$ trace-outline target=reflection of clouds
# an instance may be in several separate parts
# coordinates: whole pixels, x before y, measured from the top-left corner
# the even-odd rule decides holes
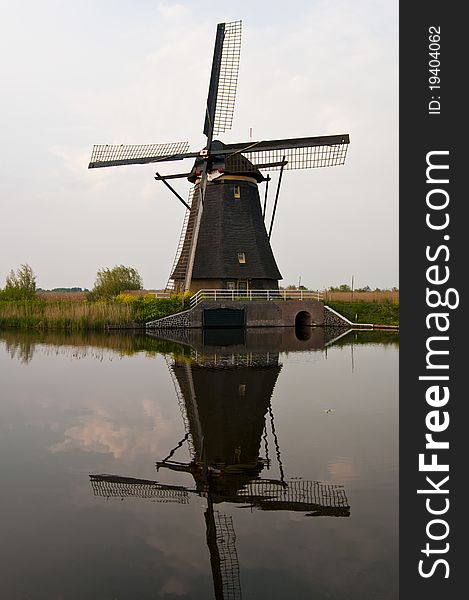
[[[345,457],[337,457],[336,462],[330,463],[328,464],[328,468],[331,478],[331,480],[336,481],[339,483],[355,479],[359,476],[359,472],[356,466],[352,461],[352,459]]]
[[[196,507],[199,509],[192,513],[191,526],[188,522],[190,517],[183,515],[177,520],[180,524],[186,522],[186,528],[182,527],[179,530],[185,529],[185,536],[179,536],[174,535],[174,530],[160,524],[157,532],[153,531],[149,533],[147,524],[145,540],[147,545],[162,554],[167,558],[178,562],[180,567],[188,571],[196,570],[197,571],[204,568],[206,559],[205,552],[205,545],[202,552],[194,552],[194,548],[200,547],[199,545],[203,538],[195,537],[189,533],[191,527],[194,520],[194,513],[196,516],[196,520],[200,522],[200,532],[201,534],[205,526],[203,519],[199,519],[200,507]]]
[[[177,596],[181,596],[186,595],[191,590],[182,580],[172,577],[165,581],[160,589],[160,594],[169,594]]]
[[[202,590],[208,590],[213,586],[208,578],[210,570],[210,557],[205,538],[205,524],[203,513],[206,509],[206,501],[194,496],[189,504],[183,505],[168,503],[160,503],[147,504],[126,502],[126,509],[132,513],[132,526],[146,546],[153,551],[151,554],[158,557],[158,564],[163,565],[165,575],[154,597],[163,598],[176,596],[191,597],[205,597]],[[207,593],[207,598],[213,597]]]
[[[143,454],[150,454],[159,455],[163,445],[167,445],[174,434],[173,431],[174,427],[169,419],[164,418],[156,402],[149,399],[145,399],[132,406],[132,415],[112,414],[110,410],[102,407],[96,407],[92,413],[80,417],[80,423],[65,430],[64,435],[64,440],[49,447],[51,452],[62,452],[77,449],[92,452],[111,454],[117,459],[124,457],[131,458]]]

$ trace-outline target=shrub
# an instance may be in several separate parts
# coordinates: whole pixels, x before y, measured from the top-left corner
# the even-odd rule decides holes
[[[111,269],[105,268],[98,270],[96,280],[93,289],[88,295],[88,300],[110,299],[127,290],[138,290],[143,288],[142,279],[137,270],[131,267],[120,265]]]
[[[116,302],[122,303],[130,305],[133,319],[136,323],[144,323],[150,321],[176,313],[189,308],[189,302],[190,294],[185,294],[183,306],[181,294],[174,294],[167,298],[157,298],[149,295],[139,296],[135,296],[128,294],[120,294],[115,298]]]
[[[16,274],[12,269],[6,279],[5,289],[0,292],[0,299],[3,300],[13,301],[20,300],[31,300],[35,298],[36,294],[36,277],[31,267],[27,264],[23,264],[17,269]]]

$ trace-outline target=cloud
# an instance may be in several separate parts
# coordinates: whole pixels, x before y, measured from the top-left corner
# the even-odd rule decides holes
[[[56,146],[50,146],[48,150],[51,155],[57,158],[61,159],[63,167],[73,174],[81,176],[86,172],[90,157],[90,149],[78,149],[74,147]]]
[[[160,2],[158,5],[158,10],[162,16],[168,19],[175,19],[179,18],[187,13],[188,11],[186,7],[180,4],[172,4]]]

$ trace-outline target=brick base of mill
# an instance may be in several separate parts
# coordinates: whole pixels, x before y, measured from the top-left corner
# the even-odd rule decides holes
[[[146,328],[156,330],[186,328],[201,328],[209,326],[277,327],[294,326],[325,326],[325,308],[322,302],[314,300],[288,300],[284,301],[270,301],[266,302],[258,301],[202,301],[194,308],[146,323]]]

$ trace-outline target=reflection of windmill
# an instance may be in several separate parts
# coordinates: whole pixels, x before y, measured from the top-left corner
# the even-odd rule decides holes
[[[230,352],[228,347],[214,354],[197,354],[197,359],[177,358],[168,363],[175,386],[187,433],[165,459],[156,463],[157,469],[166,468],[173,471],[190,473],[194,479],[195,487],[170,486],[154,481],[104,475],[90,475],[95,495],[107,497],[123,497],[134,496],[165,502],[172,501],[186,503],[190,493],[208,499],[205,514],[207,543],[209,550],[216,600],[241,599],[241,590],[239,568],[232,517],[214,509],[215,505],[227,502],[267,511],[287,510],[304,512],[308,516],[349,516],[350,510],[343,486],[299,479],[285,480],[270,399],[281,368],[276,352]],[[260,478],[260,471],[269,466],[267,425],[269,421],[280,472],[280,479]],[[189,442],[191,460],[187,462],[175,462],[172,457],[185,441]],[[262,440],[265,444],[265,458],[260,458]]]
[[[156,179],[164,182],[187,208],[175,261],[168,285],[178,291],[207,288],[252,289],[277,289],[280,275],[270,244],[283,170],[331,166],[344,164],[350,136],[344,134],[315,137],[224,144],[213,137],[231,129],[236,93],[241,41],[241,21],[218,24],[217,29],[203,132],[207,139],[205,147],[201,151],[189,152],[189,144],[185,142],[147,145],[94,145],[89,167],[94,168],[120,165],[153,163],[187,159],[196,159],[190,172],[164,176],[156,173]],[[280,170],[268,234],[265,224],[268,184],[270,176],[264,177],[260,171]],[[187,204],[166,180],[185,177],[194,185]],[[266,181],[264,202],[262,209],[257,185]]]
[[[187,433],[165,459],[156,463],[158,469],[162,468],[191,473],[196,483],[196,491],[204,494],[209,487],[213,502],[247,503],[262,510],[298,510],[312,514],[341,514],[348,505],[342,488],[304,480],[285,481],[271,402],[272,393],[282,366],[277,352],[230,352],[228,347],[207,355],[198,353],[190,360],[186,357],[168,362]],[[264,468],[270,468],[267,431],[269,424],[274,444],[281,479],[263,479],[258,476]],[[187,439],[192,460],[187,463],[172,461],[172,457]],[[265,445],[265,458],[260,457],[262,440]]]

